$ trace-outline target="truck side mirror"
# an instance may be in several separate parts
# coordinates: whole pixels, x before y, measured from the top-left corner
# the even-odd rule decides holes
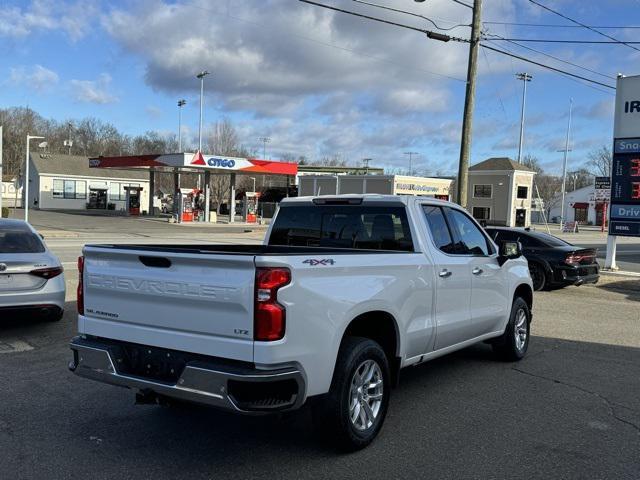
[[[499,249],[498,261],[501,267],[507,260],[519,258],[522,254],[522,247],[520,242],[514,241],[504,241],[499,244]]]

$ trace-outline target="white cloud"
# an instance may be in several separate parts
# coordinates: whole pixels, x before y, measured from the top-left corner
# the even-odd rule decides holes
[[[160,107],[153,105],[148,105],[145,109],[146,112],[148,116],[152,119],[158,119],[162,117],[164,113],[164,112]]]
[[[97,80],[79,80],[75,79],[71,80],[70,84],[72,91],[72,95],[77,101],[85,103],[106,104],[117,102],[118,98],[113,94],[108,91],[111,83],[111,77],[105,73],[101,73]]]
[[[146,82],[157,89],[172,93],[197,92],[198,84],[193,77],[197,70],[205,68],[213,73],[205,80],[208,95],[217,95],[226,108],[274,115],[289,114],[311,96],[342,93],[370,95],[375,98],[371,105],[384,113],[396,113],[403,106],[412,111],[440,111],[447,97],[448,77],[465,79],[467,46],[457,42],[444,43],[426,39],[423,35],[294,2],[255,0],[236,1],[228,13],[227,3],[211,2],[168,4],[158,0],[151,0],[141,4],[135,11],[113,10],[103,22],[106,29],[121,46],[140,57],[146,67]],[[468,9],[451,5],[450,0],[432,0],[428,11],[435,16],[467,21]],[[510,2],[497,0],[486,7],[489,15],[505,18],[510,12]],[[423,10],[421,5],[407,5],[406,0],[387,1],[390,6]],[[468,29],[462,27],[454,31],[453,35],[468,36]],[[370,12],[371,7],[353,5],[354,9]],[[437,91],[441,98],[429,93]]]
[[[50,89],[59,82],[59,77],[57,73],[40,65],[37,64],[30,67],[22,66],[11,68],[8,81],[11,85],[19,87],[25,87],[40,92],[44,92]]]
[[[73,41],[79,40],[88,33],[94,21],[98,18],[98,0],[78,0],[74,2],[55,0],[34,0],[27,5],[19,7],[2,6],[0,10],[0,36],[19,39],[44,32],[52,32],[59,31],[64,33]]]

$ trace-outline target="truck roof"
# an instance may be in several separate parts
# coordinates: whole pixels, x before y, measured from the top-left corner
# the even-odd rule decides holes
[[[375,194],[344,194],[342,195],[330,195],[314,196],[290,197],[282,199],[281,204],[330,204],[338,202],[349,202],[350,200],[354,203],[380,204],[397,205],[407,205],[414,199],[427,200],[437,204],[459,206],[451,202],[430,197],[407,195]]]

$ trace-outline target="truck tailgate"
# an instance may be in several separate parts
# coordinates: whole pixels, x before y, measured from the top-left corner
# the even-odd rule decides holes
[[[235,255],[166,251],[150,251],[109,247],[87,246],[84,250],[84,295],[85,315],[79,317],[79,329],[81,333],[171,349],[253,362],[253,290],[255,278],[254,255]]]

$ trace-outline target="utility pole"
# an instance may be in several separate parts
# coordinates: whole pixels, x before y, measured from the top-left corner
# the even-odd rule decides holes
[[[365,169],[365,175],[368,175],[369,162],[373,159],[371,158],[363,158],[362,161],[364,165]]]
[[[26,163],[24,183],[23,189],[24,193],[24,219],[28,224],[29,204],[29,185],[30,151],[30,139],[45,139],[41,136],[37,136],[27,135],[26,148]]]
[[[410,151],[408,152],[404,152],[404,154],[409,156],[409,174],[410,176],[413,174],[412,163],[412,159],[413,155],[419,155],[419,152],[414,152]]]
[[[561,209],[560,230],[562,231],[564,223],[565,203],[566,178],[567,172],[567,160],[569,148],[570,130],[571,126],[572,106],[572,97],[570,100],[569,112],[565,144],[563,164],[563,178],[562,182],[561,205]]]
[[[68,147],[68,154],[70,157],[71,153],[71,149],[73,145],[73,142],[71,138],[72,128],[73,126],[71,121],[70,120],[67,124],[68,128],[68,139],[63,142],[64,146]]]
[[[527,83],[531,81],[533,77],[527,73],[516,73],[516,78],[523,81],[523,90],[521,112],[520,131],[517,160],[518,163],[522,163],[522,156],[524,133],[525,107],[526,99],[526,93]]]
[[[263,160],[266,160],[266,144],[270,142],[272,138],[264,136],[266,137],[260,137],[259,139],[263,144]]]
[[[204,77],[210,73],[206,70],[196,75],[196,78],[200,79],[200,110],[199,123],[198,146],[199,144],[198,150],[201,154],[202,150],[202,135],[203,113],[203,108],[204,86]]]
[[[481,14],[482,0],[473,0],[471,37],[470,40],[464,112],[462,128],[460,155],[459,162],[458,179],[457,203],[466,209],[467,203],[468,174],[469,164],[469,159],[472,135],[472,128],[473,114],[475,99],[475,87],[477,71],[477,59],[480,39],[481,27]]]
[[[183,106],[187,104],[185,99],[180,99],[177,103],[179,114],[178,138],[178,152],[182,153],[181,126],[181,111]]]

